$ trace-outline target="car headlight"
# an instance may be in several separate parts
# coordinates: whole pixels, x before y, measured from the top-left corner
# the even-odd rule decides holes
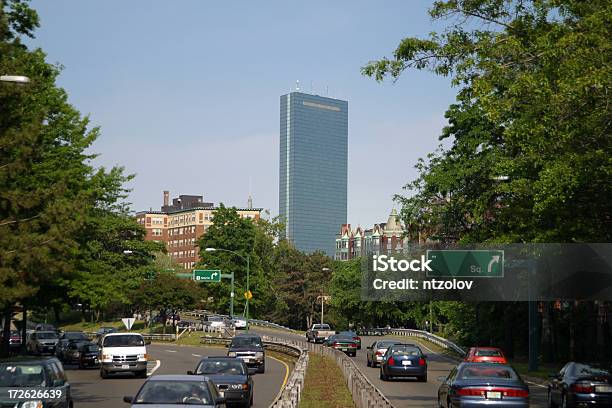
[[[229,352],[228,355],[228,357],[236,357],[236,352]]]
[[[34,401],[28,401],[24,402],[21,406],[23,408],[43,408],[43,404],[42,401],[38,400]]]
[[[262,358],[264,355],[264,353],[262,352],[256,352],[255,355],[256,358]]]
[[[103,361],[112,360],[112,355],[102,355],[101,358]]]
[[[147,360],[147,354],[138,354],[137,356],[138,360]]]

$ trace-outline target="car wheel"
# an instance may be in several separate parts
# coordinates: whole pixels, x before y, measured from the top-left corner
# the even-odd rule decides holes
[[[380,372],[379,378],[384,381],[387,381],[388,380],[388,376],[385,375],[382,369],[381,367]]]
[[[370,360],[369,359],[368,357],[367,362],[367,367],[372,367],[372,364]]]
[[[550,408],[556,408],[556,404],[553,402],[552,398],[552,394],[551,389],[548,389],[547,402],[547,406]]]
[[[562,398],[562,402],[561,406],[562,408],[566,408],[568,407],[567,402],[567,398],[566,394],[563,394]]]
[[[258,368],[257,373],[265,373],[265,364],[262,365]]]
[[[428,378],[427,380],[427,375],[423,376],[418,378],[420,379],[417,379],[421,382],[427,382]]]
[[[143,370],[138,373],[137,374],[138,378],[147,378],[147,370],[145,369]]]
[[[108,374],[107,371],[102,368],[100,370],[100,376],[103,380],[104,379],[108,378]]]
[[[251,393],[250,402],[249,400],[249,405],[252,406],[253,404],[253,396]]]

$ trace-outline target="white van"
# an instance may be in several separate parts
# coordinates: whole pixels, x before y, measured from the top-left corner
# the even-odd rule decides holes
[[[101,378],[107,378],[110,373],[117,373],[132,372],[137,376],[141,378],[146,378],[147,374],[147,354],[145,341],[142,335],[138,333],[108,333],[100,340],[100,374]]]

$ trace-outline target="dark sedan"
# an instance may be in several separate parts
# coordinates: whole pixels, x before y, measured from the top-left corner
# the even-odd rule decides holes
[[[357,346],[356,342],[352,338],[352,336],[348,336],[337,334],[329,337],[325,340],[324,345],[335,349],[341,351],[350,356],[355,357],[357,352]]]
[[[548,399],[550,407],[612,407],[612,369],[610,365],[594,364],[586,364],[574,362],[569,362],[556,374],[551,376],[548,387]]]
[[[99,358],[100,349],[96,344],[92,343],[85,343],[80,346],[80,353],[78,361],[79,368],[95,367],[100,365]]]
[[[194,372],[189,371],[188,374],[203,375],[211,379],[216,386],[220,396],[225,398],[227,405],[234,405],[242,407],[250,407],[253,403],[253,381],[246,365],[242,360],[232,357],[208,357],[201,360]]]
[[[474,408],[487,406],[519,408],[527,408],[529,404],[529,391],[528,387],[512,367],[507,365],[486,363],[476,363],[464,362],[455,367],[446,378],[438,378],[442,382],[438,390],[438,405],[445,408],[456,407]]]
[[[427,364],[426,357],[418,346],[411,344],[397,344],[389,346],[380,364],[380,379],[384,381],[388,380],[393,377],[416,377],[418,381],[427,382]]]
[[[339,332],[338,335],[346,336],[347,337],[351,337],[353,341],[357,344],[357,350],[361,350],[361,339],[359,335],[356,332],[352,331],[341,331],[343,332]]]
[[[219,408],[225,406],[225,399],[219,395],[214,384],[208,377],[192,375],[157,375],[148,378],[141,387],[135,397],[127,396],[123,398],[124,402],[131,403],[132,407],[145,406],[148,408],[157,408],[195,406],[213,408]]]

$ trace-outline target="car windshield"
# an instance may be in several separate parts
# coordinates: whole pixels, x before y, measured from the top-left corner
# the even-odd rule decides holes
[[[485,378],[492,379],[518,379],[518,375],[516,373],[511,367],[499,366],[492,364],[484,364],[482,365],[470,365],[462,368],[459,374],[459,378],[464,379],[481,379]]]
[[[348,331],[344,331],[339,333],[340,335],[349,336],[356,336],[358,335],[354,332]]]
[[[351,336],[345,335],[338,335],[334,336],[334,341],[349,342],[353,342],[353,340]]]
[[[260,347],[262,346],[261,339],[258,337],[234,337],[231,343],[231,347],[238,347],[251,346]]]
[[[64,338],[71,340],[86,339],[84,340],[88,339],[87,335],[81,332],[68,332],[64,334]]]
[[[490,357],[502,357],[502,355],[498,350],[486,349],[481,349],[476,351],[475,356]]]
[[[133,403],[138,404],[172,404],[195,405],[213,405],[212,398],[206,383],[198,381],[154,381],[146,381]]]
[[[94,344],[90,344],[88,345],[84,345],[82,349],[83,349],[84,352],[98,352],[99,350],[98,346]]]
[[[42,365],[30,364],[0,363],[0,387],[11,387],[34,386],[40,386],[44,385],[44,374]]]
[[[218,322],[223,321],[223,318],[221,317],[209,317],[208,320],[212,322]]]
[[[391,349],[391,353],[395,356],[419,356],[422,354],[420,349],[416,347],[412,346],[395,346]]]
[[[313,327],[313,329],[318,330],[316,329],[325,330],[330,330],[330,326],[327,324],[315,324]]]
[[[57,334],[50,332],[40,332],[38,333],[37,334],[37,338],[40,339],[58,339]]]
[[[241,375],[245,375],[246,373],[242,362],[236,360],[224,359],[222,360],[205,360],[200,363],[196,371],[197,374],[220,374]]]
[[[103,347],[135,347],[144,346],[144,341],[142,337],[138,335],[117,335],[113,336],[109,336],[105,337],[103,343]]]

